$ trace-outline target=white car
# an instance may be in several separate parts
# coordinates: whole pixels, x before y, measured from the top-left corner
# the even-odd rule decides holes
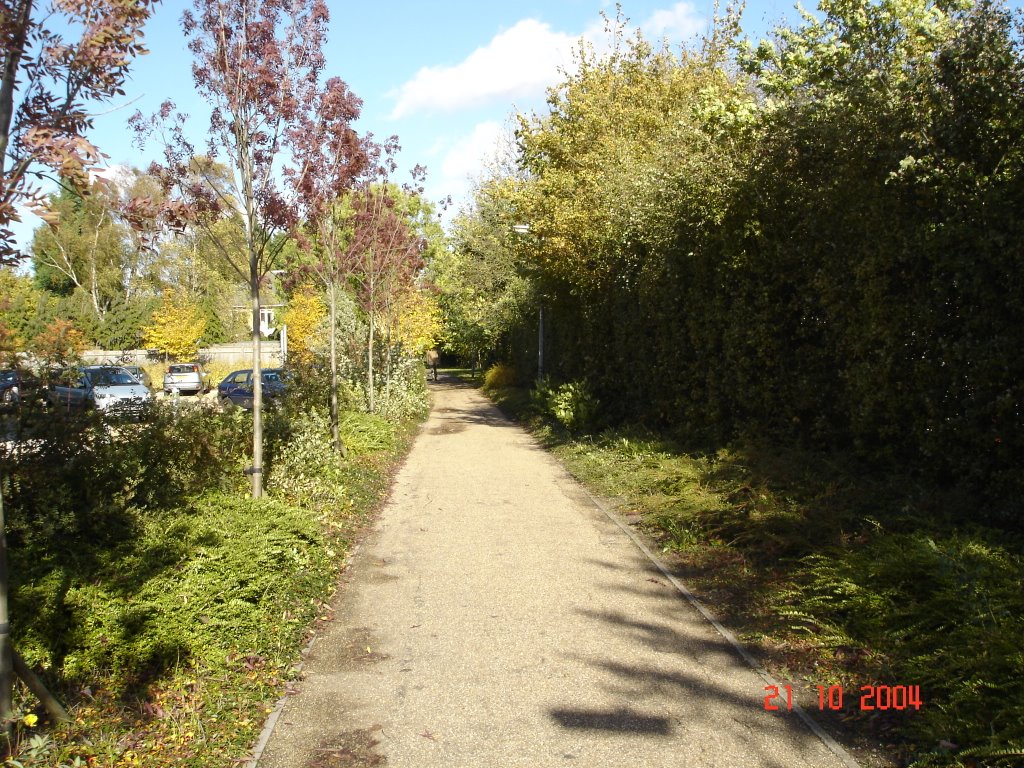
[[[113,366],[88,366],[75,370],[70,377],[51,386],[48,395],[52,405],[74,408],[93,407],[100,411],[117,410],[128,410],[138,408],[153,399],[152,393],[124,368]]]
[[[165,394],[170,395],[176,390],[181,393],[204,394],[209,390],[209,375],[199,363],[185,363],[181,364],[171,364],[164,375],[163,388]]]

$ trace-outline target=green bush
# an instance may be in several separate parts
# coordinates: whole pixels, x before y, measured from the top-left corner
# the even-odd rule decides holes
[[[96,412],[57,414],[37,424],[30,438],[16,446],[0,443],[0,473],[8,482],[5,495],[8,529],[12,547],[32,554],[26,560],[33,567],[47,567],[50,561],[83,559],[93,547],[110,546],[133,535],[139,512],[184,504],[188,498],[212,490],[224,490],[243,487],[242,471],[251,442],[251,422],[242,414],[222,414],[203,408],[177,410],[157,403],[143,421],[110,423]]]
[[[336,509],[345,506],[347,500],[341,467],[341,457],[333,451],[329,415],[320,408],[293,415],[288,422],[288,433],[274,446],[274,456],[267,477],[267,490],[289,504],[305,507],[314,511],[322,518],[327,517]]]
[[[585,381],[568,382],[555,387],[545,380],[534,391],[535,401],[543,412],[554,419],[571,432],[586,430],[594,427],[598,412],[598,401]]]
[[[1019,643],[1024,634],[1024,592],[1021,588],[1024,559],[976,536],[956,535],[941,539],[917,533],[882,535],[867,546],[853,550],[824,552],[803,559],[796,576],[801,586],[790,594],[792,610],[783,613],[808,631],[818,644],[867,648],[886,657],[885,682],[920,685],[926,704],[908,725],[911,732],[928,740],[941,733],[956,741],[977,744],[1005,742],[1024,735],[1024,690],[1017,682],[1024,678],[1024,656]]]
[[[387,488],[389,463],[403,444],[404,424],[376,415],[343,412],[339,427],[350,452],[344,461],[332,452],[326,404],[303,403],[297,393],[266,411],[265,460],[267,498],[251,500],[242,468],[251,463],[252,419],[247,412],[157,404],[142,421],[113,423],[97,413],[52,413],[26,427],[23,442],[0,442],[0,473],[7,516],[11,582],[11,623],[16,647],[72,709],[76,723],[47,731],[40,742],[17,737],[14,756],[27,766],[58,765],[80,756],[108,766],[119,762],[127,744],[142,758],[189,766],[229,763],[250,748],[268,700],[276,698],[293,675],[298,646],[330,592],[349,535],[379,503]],[[35,706],[25,694],[17,694],[16,707]]]
[[[113,692],[131,689],[183,663],[216,663],[227,653],[270,655],[292,647],[310,619],[310,600],[323,598],[332,580],[331,558],[316,522],[307,511],[270,498],[255,500],[212,492],[183,507],[136,518],[136,534],[108,551],[94,552],[92,564],[69,562],[19,584],[14,592],[13,611],[17,645],[30,663],[49,670],[68,684],[92,684],[102,678]]]
[[[427,408],[427,390],[422,361],[418,358],[395,354],[391,359],[390,371],[380,371],[375,394],[375,413],[396,423],[425,415]]]

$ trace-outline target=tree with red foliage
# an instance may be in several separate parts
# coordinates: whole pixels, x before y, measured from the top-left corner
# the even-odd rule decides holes
[[[319,136],[338,152],[346,152],[353,139],[343,128],[358,115],[359,103],[339,79],[320,83],[324,65],[323,51],[329,18],[325,0],[194,0],[194,10],[183,13],[182,26],[195,60],[192,71],[196,89],[212,107],[204,158],[200,158],[185,134],[185,119],[166,101],[159,114],[147,120],[138,115],[133,119],[142,138],[158,130],[164,142],[164,161],[150,168],[173,197],[187,203],[194,217],[217,243],[213,222],[224,217],[237,217],[245,234],[245,253],[239,254],[221,242],[219,249],[249,286],[252,315],[252,362],[254,386],[252,496],[262,496],[263,433],[262,424],[263,401],[260,356],[260,287],[279,257],[288,233],[296,229],[302,208],[296,193],[318,186],[322,169],[311,162],[305,148]],[[230,173],[226,183],[212,177],[209,171],[222,155]],[[287,178],[288,188],[281,186],[280,178]]]
[[[14,263],[22,257],[13,240],[12,223],[20,221],[19,206],[25,206],[47,219],[47,196],[39,182],[49,174],[82,191],[88,186],[89,171],[100,163],[103,154],[85,137],[93,122],[85,107],[92,102],[102,102],[124,94],[123,86],[133,57],[147,52],[142,44],[143,27],[155,4],[155,0],[124,2],[120,0],[55,0],[50,8],[40,9],[36,0],[0,0],[0,264]],[[78,32],[61,34],[52,30],[50,24]]]
[[[368,139],[361,139],[351,127],[351,123],[358,117],[361,103],[338,78],[328,80],[317,110],[311,115],[305,115],[289,134],[295,148],[296,165],[284,171],[300,207],[300,219],[294,235],[304,257],[301,272],[315,279],[325,290],[328,300],[330,375],[330,413],[333,448],[344,457],[346,451],[339,430],[339,386],[337,356],[337,315],[338,297],[349,275],[343,257],[349,233],[344,221],[344,197],[368,165],[370,143]]]
[[[392,137],[382,145],[373,147],[369,177],[351,196],[351,237],[342,258],[343,269],[357,285],[357,294],[367,315],[369,328],[367,346],[367,394],[369,411],[375,411],[374,356],[376,322],[394,305],[396,299],[411,283],[424,266],[422,255],[425,245],[405,205],[409,198],[418,194],[423,190],[407,186],[399,188],[389,181],[396,168],[395,157],[399,148],[396,137]],[[418,165],[413,171],[414,182],[422,179],[424,170]]]

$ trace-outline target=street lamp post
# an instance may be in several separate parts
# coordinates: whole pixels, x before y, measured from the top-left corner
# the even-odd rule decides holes
[[[543,297],[539,295],[538,320],[538,368],[537,379],[539,383],[543,379],[544,371],[544,314]],[[512,225],[513,231],[520,235],[524,235],[530,233],[530,225],[525,223],[521,223]]]

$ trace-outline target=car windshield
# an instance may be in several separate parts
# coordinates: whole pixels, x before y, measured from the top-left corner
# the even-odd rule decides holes
[[[265,371],[262,373],[264,382],[282,383],[282,379],[279,371]]]
[[[106,369],[99,371],[93,371],[89,372],[89,377],[94,386],[121,386],[134,385],[138,383],[127,371],[120,369]]]
[[[173,374],[189,374],[197,372],[196,366],[192,365],[173,365],[169,367],[168,373]]]
[[[14,382],[16,379],[16,371],[0,371],[0,383],[5,383]]]

